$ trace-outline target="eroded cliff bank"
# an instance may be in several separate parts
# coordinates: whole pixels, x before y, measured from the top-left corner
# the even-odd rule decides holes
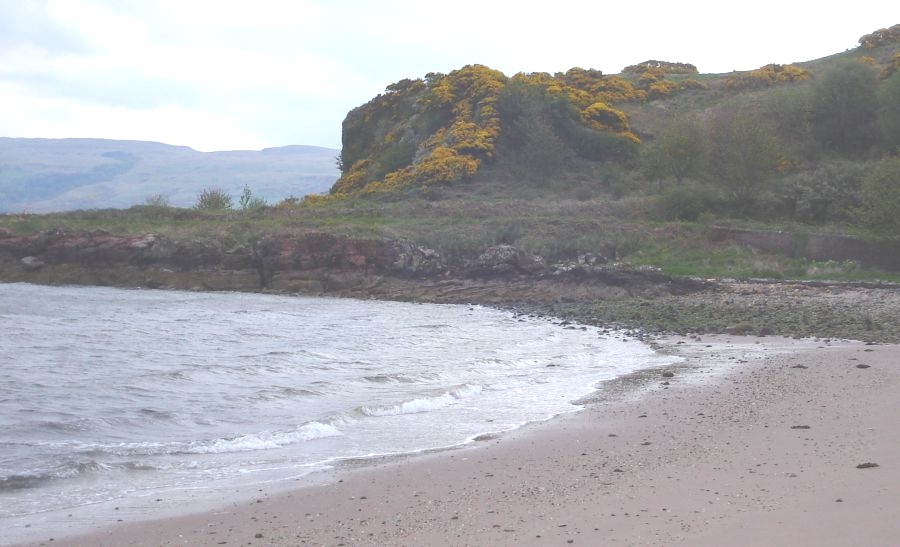
[[[625,268],[588,253],[566,263],[552,263],[508,245],[492,246],[475,256],[446,256],[405,239],[372,239],[341,237],[316,231],[264,236],[245,244],[230,246],[217,239],[195,239],[180,241],[156,235],[117,235],[99,231],[50,231],[20,236],[0,227],[0,281],[198,290],[264,291],[277,293],[455,303],[474,303],[506,307],[525,313],[540,313],[609,327],[697,334],[719,332],[850,338],[871,341],[900,341],[900,286],[889,284],[712,281],[669,277],[651,268]]]
[[[102,231],[84,232],[48,231],[30,235],[16,235],[0,228],[0,271],[4,280],[55,284],[65,283],[215,290],[265,290],[313,294],[378,293],[378,287],[391,281],[416,285],[440,284],[448,280],[471,281],[478,285],[500,282],[512,285],[550,281],[584,282],[599,286],[622,288],[625,292],[657,290],[664,285],[666,292],[682,293],[700,289],[702,282],[670,279],[651,268],[635,269],[608,265],[602,257],[583,255],[573,262],[548,264],[541,258],[507,245],[489,247],[475,257],[448,257],[404,239],[371,239],[343,237],[315,231],[286,235],[270,235],[228,248],[223,240],[195,239],[180,241],[156,235],[117,235]]]

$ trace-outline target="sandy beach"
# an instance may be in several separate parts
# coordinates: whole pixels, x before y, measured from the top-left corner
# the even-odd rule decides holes
[[[47,545],[663,545],[896,545],[900,539],[900,457],[900,346],[838,341],[722,336],[656,338],[658,350],[684,356],[684,361],[673,367],[651,370],[605,384],[582,410],[496,438],[482,439],[459,449],[365,464],[346,464],[329,483],[279,493],[260,491],[252,499],[203,513],[186,506],[179,517],[140,522],[130,518],[83,536],[61,534],[35,543]]]

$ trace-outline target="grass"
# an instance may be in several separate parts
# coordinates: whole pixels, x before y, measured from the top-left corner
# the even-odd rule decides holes
[[[714,241],[708,237],[707,223],[663,222],[654,219],[646,198],[632,193],[621,198],[600,190],[590,197],[578,196],[578,184],[570,191],[543,193],[536,183],[502,180],[496,183],[469,183],[465,185],[438,188],[429,193],[411,192],[404,196],[365,196],[310,207],[272,208],[243,213],[239,211],[211,212],[156,206],[139,206],[124,210],[95,210],[43,215],[0,215],[0,225],[20,235],[56,229],[67,231],[105,231],[113,233],[152,233],[176,239],[212,238],[221,240],[227,248],[244,244],[263,235],[318,230],[341,236],[360,238],[406,238],[437,251],[449,258],[472,258],[491,245],[510,244],[553,263],[571,260],[584,253],[637,266],[656,266],[669,275],[708,278],[750,278],[860,280],[900,281],[900,274],[866,269],[853,262],[820,262],[757,252],[747,248]],[[791,224],[791,233],[814,232],[821,227]],[[716,225],[747,225],[742,219],[715,218]],[[773,224],[754,222],[752,228],[772,229]]]
[[[744,279],[757,278],[803,280],[859,281],[877,281],[900,282],[900,273],[866,269],[852,261],[818,261],[805,258],[794,258],[781,255],[759,253],[746,247],[728,246],[723,248],[695,247],[691,248],[683,243],[677,246],[662,246],[654,241],[625,258],[628,263],[636,265],[651,265],[659,268],[666,274],[676,276],[691,276],[705,278],[727,278]]]

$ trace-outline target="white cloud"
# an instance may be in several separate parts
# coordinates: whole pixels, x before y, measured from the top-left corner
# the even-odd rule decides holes
[[[340,125],[346,113],[399,79],[420,77],[431,71],[447,72],[471,63],[485,64],[509,74],[521,71],[563,71],[575,65],[615,73],[626,65],[652,58],[695,63],[703,72],[720,72],[816,58],[854,46],[857,36],[897,22],[890,10],[847,10],[836,3],[818,2],[814,7],[762,0],[735,16],[734,8],[720,3],[653,1],[615,4],[557,0],[551,4],[486,2],[473,0],[436,3],[423,0],[255,0],[160,0],[153,2],[114,0],[22,0],[5,4],[0,29],[0,136],[82,136],[160,140],[205,150],[301,144],[340,146]]]
[[[15,129],[18,136],[37,138],[65,138],[75,136],[81,137],[156,141],[188,146],[205,151],[240,149],[260,149],[267,145],[266,139],[254,134],[241,124],[240,117],[226,113],[184,109],[176,106],[165,106],[142,110],[96,105],[73,104],[65,100],[44,98],[18,98],[19,108],[6,122]],[[0,87],[0,101],[7,101],[10,95]]]
[[[134,48],[136,44],[147,44],[147,37],[144,23],[138,19],[129,15],[114,11],[101,4],[88,0],[48,0],[47,13],[58,25],[67,27],[80,34],[81,38],[103,52],[114,51],[124,46],[129,49]]]

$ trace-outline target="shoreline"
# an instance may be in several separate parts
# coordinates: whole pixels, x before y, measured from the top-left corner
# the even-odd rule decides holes
[[[187,277],[174,284],[149,283],[150,273],[111,268],[100,272],[69,271],[65,265],[44,268],[36,275],[8,275],[0,261],[0,283],[25,283],[52,286],[58,285],[110,287],[141,290],[179,290],[191,292],[227,292],[441,304],[482,305],[520,314],[578,322],[604,329],[624,331],[639,338],[658,335],[726,334],[810,338],[839,338],[884,343],[900,343],[900,284],[877,284],[838,282],[812,282],[777,280],[701,280],[672,277],[645,278],[633,272],[614,282],[586,276],[540,277],[517,276],[494,278],[402,278],[376,275],[358,276],[336,273],[329,276],[329,286],[294,282],[262,289],[239,283],[239,277],[208,272],[183,272]]]
[[[594,390],[591,386],[610,374],[595,372],[584,377],[573,390],[567,388],[568,398],[558,400],[566,407],[534,413],[521,409],[510,419],[488,420],[468,434],[452,438],[449,444],[420,443],[406,452],[374,451],[366,456],[337,456],[303,465],[294,460],[292,470],[282,478],[275,478],[276,473],[266,474],[252,482],[224,480],[206,481],[193,487],[173,487],[165,486],[135,490],[132,494],[60,509],[50,509],[28,515],[10,516],[1,519],[6,529],[0,533],[0,544],[29,539],[39,539],[45,535],[56,538],[97,528],[93,522],[109,525],[125,521],[166,517],[179,512],[178,507],[189,506],[195,511],[202,507],[212,508],[239,498],[252,499],[257,483],[268,491],[296,488],[301,485],[327,482],[329,477],[346,469],[376,465],[395,460],[406,460],[428,454],[454,450],[466,445],[506,435],[515,430],[546,422],[563,415],[580,411],[580,407],[564,403],[588,397]],[[498,311],[485,307],[484,312],[498,313],[515,328],[521,328],[522,321],[533,322],[581,336],[586,330],[589,344],[598,337],[598,329],[569,324],[561,320],[547,317],[516,317],[512,311]],[[662,366],[671,359],[664,357],[658,361],[645,344],[636,344],[636,340],[629,339],[630,344],[618,344],[627,355],[636,352],[643,357],[634,366]],[[626,338],[624,332],[600,336],[601,341]],[[320,466],[326,469],[307,474],[307,469]],[[559,348],[559,354],[572,349],[571,344]],[[115,293],[110,290],[108,298],[116,299]],[[195,472],[194,477],[204,476]],[[544,408],[538,400],[538,408]]]
[[[358,545],[617,544],[753,545],[758,544],[888,544],[900,534],[896,500],[889,494],[900,489],[900,474],[891,464],[900,460],[900,436],[892,425],[899,406],[894,395],[900,386],[899,345],[706,335],[701,340],[676,336],[655,339],[659,350],[687,358],[666,371],[674,376],[651,370],[607,382],[583,410],[451,450],[341,467],[328,483],[279,492],[260,492],[257,500],[153,521],[119,523],[86,536],[56,537],[53,545],[297,544]],[[856,469],[859,464],[880,462],[879,467]]]

